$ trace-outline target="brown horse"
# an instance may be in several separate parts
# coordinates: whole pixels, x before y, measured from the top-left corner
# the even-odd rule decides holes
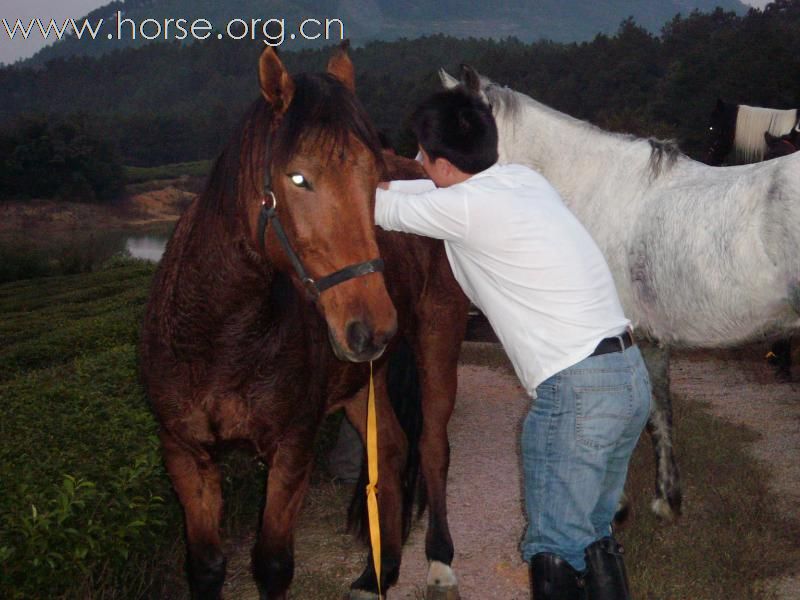
[[[219,471],[214,459],[219,446],[244,441],[269,465],[266,502],[253,555],[253,570],[263,598],[285,598],[293,575],[293,530],[310,477],[315,435],[326,413],[343,406],[349,419],[364,437],[369,367],[362,361],[375,360],[375,383],[379,417],[379,499],[382,551],[381,590],[396,582],[405,531],[402,473],[407,464],[407,441],[389,405],[386,372],[397,343],[388,341],[396,331],[410,343],[418,370],[424,420],[419,448],[430,507],[427,552],[429,559],[450,565],[453,550],[446,519],[445,490],[449,452],[446,429],[455,398],[457,353],[464,334],[468,303],[454,280],[441,243],[409,235],[386,233],[375,229],[373,215],[374,190],[380,175],[401,177],[400,169],[412,169],[410,176],[421,176],[417,164],[390,157],[394,171],[387,171],[373,127],[353,94],[354,71],[344,48],[337,51],[328,64],[328,74],[290,76],[270,47],[260,58],[259,71],[262,96],[252,106],[234,138],[216,162],[206,189],[181,217],[155,277],[142,331],[140,362],[143,382],[159,421],[164,460],[185,514],[189,583],[195,598],[219,598],[226,573],[219,532],[222,507]],[[369,557],[363,574],[352,584],[352,597],[377,597],[377,579]]]

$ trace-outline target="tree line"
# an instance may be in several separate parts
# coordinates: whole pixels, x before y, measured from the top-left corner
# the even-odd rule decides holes
[[[674,18],[655,36],[629,19],[623,22],[614,36],[599,35],[589,42],[564,44],[545,41],[525,43],[515,39],[457,39],[440,35],[390,42],[373,42],[351,51],[357,74],[358,95],[378,126],[402,153],[412,153],[415,145],[405,120],[415,104],[439,87],[437,71],[441,66],[456,74],[462,61],[498,82],[523,92],[555,108],[610,130],[677,140],[687,155],[702,156],[709,114],[718,96],[732,102],[791,109],[800,103],[800,0],[776,0],[762,11],[753,9],[741,16],[723,10]],[[0,198],[8,196],[9,156],[17,156],[8,139],[24,139],[32,119],[58,131],[59,123],[80,121],[82,139],[96,140],[101,153],[118,164],[148,166],[212,158],[218,153],[247,105],[257,97],[257,58],[264,44],[216,40],[212,43],[164,43],[117,51],[99,58],[79,57],[49,61],[44,68],[0,68],[0,129],[2,148],[0,171]],[[329,54],[329,48],[281,53],[290,72],[323,70]],[[20,178],[19,162],[10,161]],[[102,187],[95,198],[107,197]]]

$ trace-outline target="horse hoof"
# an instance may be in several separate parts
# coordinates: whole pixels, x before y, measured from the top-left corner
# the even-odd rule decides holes
[[[457,580],[455,574],[450,565],[437,561],[431,561],[428,572],[427,579],[427,591],[425,597],[426,600],[459,600],[460,596],[458,591]]]
[[[460,600],[460,597],[457,586],[442,586],[428,585],[427,588],[425,598],[427,600]]]
[[[623,492],[618,502],[616,512],[613,519],[614,525],[620,526],[626,522],[630,512],[630,502],[626,494]]]
[[[630,504],[625,504],[620,506],[619,506],[613,518],[613,522],[614,526],[620,526],[624,525],[627,521],[630,515]]]
[[[666,500],[661,498],[656,498],[651,505],[651,510],[656,516],[665,521],[672,521],[676,519],[676,514]]]

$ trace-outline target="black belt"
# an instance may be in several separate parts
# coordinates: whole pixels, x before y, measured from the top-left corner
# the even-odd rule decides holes
[[[590,356],[596,356],[614,352],[620,352],[632,346],[635,343],[629,331],[625,331],[625,332],[617,336],[605,338],[601,340],[593,352]]]

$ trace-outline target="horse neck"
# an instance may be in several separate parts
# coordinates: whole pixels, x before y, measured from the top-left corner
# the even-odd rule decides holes
[[[243,223],[240,227],[215,215],[203,214],[208,211],[200,202],[195,202],[188,210],[177,226],[161,264],[168,292],[163,297],[168,301],[163,310],[184,316],[190,323],[195,315],[205,323],[221,323],[224,318],[248,302],[257,302],[268,296],[273,276],[271,265],[258,254],[249,242]]]
[[[615,185],[623,185],[639,178],[633,177],[638,171],[645,179],[650,177],[649,169],[651,149],[646,140],[636,140],[620,134],[606,132],[588,123],[559,112],[523,95],[516,115],[509,111],[498,116],[498,127],[500,131],[500,161],[525,164],[537,170],[549,180],[569,204],[574,197],[587,197],[583,190],[591,189],[610,180],[615,181]]]

